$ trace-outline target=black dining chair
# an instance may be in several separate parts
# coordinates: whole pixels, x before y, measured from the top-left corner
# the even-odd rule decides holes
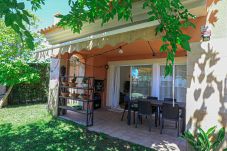
[[[173,98],[164,98],[164,102],[171,102],[172,103],[173,102]],[[183,116],[181,110],[179,113],[180,118],[184,117]],[[177,103],[177,101],[178,100],[174,99],[174,102]],[[176,124],[177,126],[177,123]]]
[[[149,131],[151,131],[151,122],[153,110],[152,109],[151,102],[146,100],[139,100],[138,103],[138,112],[136,120],[136,123],[135,127],[137,128],[138,122],[138,120],[142,118],[142,116],[146,116],[148,120],[149,124]]]
[[[179,110],[179,106],[176,104],[175,104],[174,108],[172,103],[163,103],[161,108],[162,108],[161,126],[160,127],[160,134],[162,134],[162,131],[164,127],[165,121],[166,120],[174,121],[176,122],[177,130],[177,136],[179,136],[180,127]]]
[[[131,101],[129,97],[130,96],[124,96],[124,110],[122,114],[121,120],[122,122],[124,117],[125,111],[129,109],[130,101]],[[137,104],[131,104],[131,106],[130,106],[132,111],[134,112],[134,124],[135,122],[135,112],[138,111],[138,107]]]
[[[157,120],[159,116],[159,112],[158,107],[154,106],[152,106],[152,112],[155,113],[155,124],[157,127]],[[158,97],[151,96],[147,96],[147,100],[158,100]]]
[[[164,98],[164,102],[166,102],[171,103],[173,100],[173,98]],[[160,114],[162,114],[162,109],[159,109],[159,115],[158,113],[159,119],[159,126],[160,124],[160,116],[161,118]],[[175,98],[174,100],[175,104],[177,101]]]
[[[173,100],[173,98],[164,98],[164,102],[172,102]],[[175,100],[174,98],[174,102],[177,102],[176,98]]]
[[[147,99],[150,100],[158,100],[158,97],[151,96],[147,96]]]

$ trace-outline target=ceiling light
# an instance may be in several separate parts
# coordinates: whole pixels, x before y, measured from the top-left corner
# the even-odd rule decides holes
[[[123,54],[124,52],[122,48],[123,47],[119,47],[119,51],[118,52],[119,54]]]

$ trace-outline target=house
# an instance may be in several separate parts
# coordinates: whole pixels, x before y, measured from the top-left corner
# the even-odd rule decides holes
[[[119,107],[120,99],[120,92],[136,96],[155,96],[162,100],[165,97],[172,97],[172,80],[175,79],[175,98],[179,101],[186,102],[186,119],[185,117],[186,128],[192,131],[199,127],[206,129],[217,124],[218,128],[227,126],[227,71],[225,67],[227,63],[227,50],[226,52],[227,44],[227,20],[226,11],[227,1],[207,0],[184,0],[183,2],[192,14],[197,15],[196,19],[191,21],[196,25],[196,28],[183,29],[184,32],[191,36],[190,44],[192,51],[187,53],[182,50],[178,50],[175,65],[175,78],[171,77],[164,78],[165,54],[158,52],[161,45],[160,36],[155,36],[155,26],[159,23],[155,22],[148,22],[140,1],[133,4],[133,23],[121,21],[113,20],[101,27],[99,20],[94,24],[86,24],[80,34],[74,33],[67,29],[60,28],[55,25],[45,28],[41,32],[53,46],[36,52],[37,58],[54,57],[60,59],[60,64],[55,60],[56,73],[59,75],[59,70],[64,64],[66,74],[73,76],[77,70],[76,75],[81,76],[85,75],[104,81],[104,89],[101,93],[101,106],[115,109]],[[49,107],[56,116],[57,114],[57,105],[58,83],[58,79],[56,76],[51,83],[50,98]],[[79,58],[79,65],[74,67],[72,62],[73,58]],[[227,147],[227,140],[226,138],[223,147]],[[129,80],[129,88],[125,88],[127,84]],[[140,86],[144,88],[139,89]]]

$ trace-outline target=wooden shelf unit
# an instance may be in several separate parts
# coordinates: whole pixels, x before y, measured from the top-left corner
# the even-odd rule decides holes
[[[67,85],[63,85],[62,80],[70,81],[75,77],[71,76],[63,76],[65,77],[60,77],[59,96],[58,109],[58,115],[61,116],[66,114],[67,112],[67,110],[79,113],[80,114],[85,118],[84,123],[81,123],[79,120],[78,123],[83,124],[86,126],[91,126],[93,125],[94,111],[94,103],[93,99],[94,87],[93,89],[94,81],[94,77],[76,77],[78,82],[74,82],[78,84],[77,85],[73,87]],[[68,106],[67,103],[69,100],[72,101],[81,102],[82,106],[81,110],[77,108],[72,106]],[[79,94],[81,95],[77,97],[67,96],[62,96],[61,92],[69,92],[70,94],[75,93]],[[88,79],[87,80],[87,84],[85,87],[82,83],[82,82],[84,78]],[[86,94],[86,98],[82,96]]]

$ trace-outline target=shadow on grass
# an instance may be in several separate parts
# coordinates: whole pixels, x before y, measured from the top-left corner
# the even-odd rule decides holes
[[[79,150],[83,151],[90,150],[100,151],[105,150],[120,150],[125,151],[130,150],[140,150],[138,151],[147,150],[151,150],[144,147],[137,145],[132,144],[118,139],[115,139],[103,134],[100,134],[88,131],[85,127],[79,126],[67,121],[63,120],[56,119],[52,119],[52,120],[48,122],[44,121],[38,121],[38,122],[14,128],[11,124],[4,124],[0,125],[0,151],[8,151],[13,150],[20,151],[35,150],[33,151],[55,150],[53,151],[60,150],[64,151],[75,150]]]
[[[12,109],[10,108],[14,109],[12,108],[25,107],[30,107],[40,105],[46,105],[47,107],[47,103],[37,102],[39,103],[35,102],[34,103],[20,104],[8,105],[2,108],[7,109]]]

